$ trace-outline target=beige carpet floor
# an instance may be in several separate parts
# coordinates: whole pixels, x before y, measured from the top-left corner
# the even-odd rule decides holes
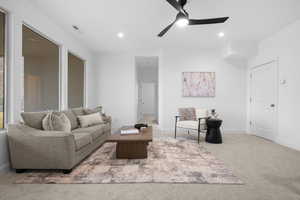
[[[300,200],[300,152],[293,150],[254,136],[241,134],[228,134],[224,136],[224,143],[220,145],[209,144],[202,142],[201,144],[216,156],[224,162],[227,167],[233,169],[234,172],[246,185],[219,185],[197,184],[122,184],[108,185],[98,184],[58,185],[32,184],[28,185],[18,184],[12,184],[19,176],[12,172],[0,175],[0,200],[51,200],[55,199],[74,200],[83,199],[94,200],[108,200],[112,199],[133,200],[147,199],[160,200],[164,199],[177,200],[182,199],[187,200],[191,199],[222,200]],[[188,137],[196,139],[193,135]]]

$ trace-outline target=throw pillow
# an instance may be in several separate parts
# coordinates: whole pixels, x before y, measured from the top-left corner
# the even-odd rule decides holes
[[[71,109],[74,113],[76,116],[80,116],[85,114],[84,110],[85,109],[81,107],[79,108],[73,108]]]
[[[104,122],[102,118],[102,114],[101,116],[99,113],[95,113],[93,114],[78,116],[78,120],[79,122],[81,127],[83,128],[95,125],[100,124]]]
[[[24,112],[22,113],[21,114],[21,115],[25,124],[30,127],[33,128],[37,129],[42,130],[42,122],[43,118],[50,112]]]
[[[77,117],[74,112],[70,109],[71,110],[60,111],[63,113],[67,116],[71,123],[71,128],[72,130],[76,129],[79,125],[77,119]]]
[[[48,114],[44,117],[44,118],[42,122],[43,128],[44,130],[51,131],[56,131],[71,132],[71,123],[67,116],[63,113],[57,112],[52,112]]]
[[[181,116],[180,120],[194,120],[192,121],[196,120],[196,113],[195,108],[181,108],[177,109],[179,110],[179,115]]]

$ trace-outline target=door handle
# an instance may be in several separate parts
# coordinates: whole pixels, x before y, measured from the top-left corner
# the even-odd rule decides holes
[[[270,107],[273,107],[271,108],[275,107],[275,104],[271,104]]]

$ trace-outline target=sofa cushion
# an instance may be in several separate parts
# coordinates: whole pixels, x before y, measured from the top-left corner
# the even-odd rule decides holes
[[[103,118],[102,120],[102,115],[99,114],[99,113],[96,113],[92,114],[79,116],[77,117],[81,127],[83,128],[99,124],[104,123]]]
[[[60,111],[63,113],[67,116],[70,121],[71,125],[71,129],[73,130],[77,128],[78,128],[79,124],[77,120],[77,118],[75,114],[72,110],[66,110],[64,111]]]
[[[42,130],[42,122],[43,118],[50,112],[44,111],[40,112],[25,112],[21,113],[22,118],[26,125],[32,128],[33,128],[37,129]]]
[[[72,131],[72,133],[76,134],[78,133],[82,133],[87,134],[92,136],[93,140],[94,140],[101,136],[106,132],[110,130],[110,128],[109,124],[99,124],[101,125],[97,125],[85,128],[79,128]]]
[[[71,132],[71,124],[69,119],[64,113],[60,112],[49,112],[44,118],[42,122],[42,126],[44,130],[49,131],[56,131]]]
[[[88,109],[90,108],[84,109],[85,114],[89,114],[98,113],[102,114],[102,106],[99,106],[93,109]]]
[[[85,146],[91,144],[92,142],[92,138],[90,134],[77,132],[78,133],[73,133],[75,140],[76,151],[77,150],[79,150]]]
[[[82,108],[73,108],[72,110],[76,116],[78,116],[85,115],[84,108],[80,107]]]

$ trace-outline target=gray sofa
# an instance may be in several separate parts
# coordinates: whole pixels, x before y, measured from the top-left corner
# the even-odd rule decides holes
[[[10,125],[8,131],[8,138],[11,163],[12,168],[17,170],[15,172],[22,172],[26,169],[62,169],[64,173],[70,173],[73,168],[85,158],[89,155],[106,141],[107,136],[111,134],[111,118],[103,115],[104,123],[84,128],[80,128],[77,118],[78,115],[85,115],[84,108],[78,108],[70,110],[63,111],[70,120],[72,128],[72,132],[46,131],[42,130],[42,120],[47,113],[46,112],[22,113],[25,124]]]

